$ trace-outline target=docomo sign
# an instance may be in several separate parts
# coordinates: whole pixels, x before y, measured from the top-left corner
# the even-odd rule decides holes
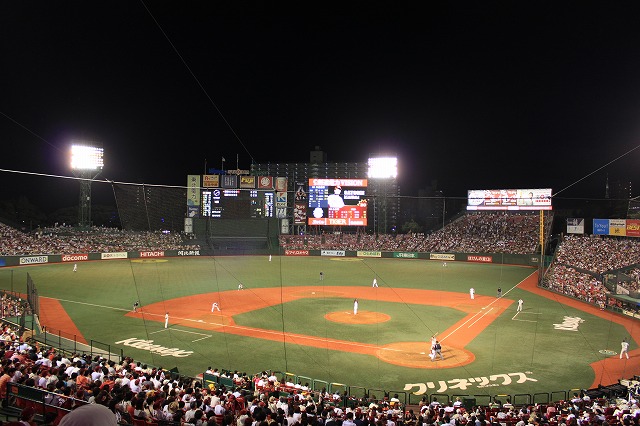
[[[309,256],[309,250],[285,250],[285,255],[288,256]]]
[[[492,256],[482,256],[472,255],[468,255],[467,257],[467,261],[472,262],[477,262],[492,263]]]
[[[61,262],[67,262],[84,261],[88,260],[88,254],[74,254],[72,255],[63,255],[61,260],[63,261]]]
[[[139,253],[141,258],[144,257],[164,257],[165,255],[164,251],[149,251],[145,252],[141,252]]]

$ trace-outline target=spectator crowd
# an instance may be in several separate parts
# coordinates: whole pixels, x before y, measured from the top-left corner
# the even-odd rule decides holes
[[[47,228],[42,228],[30,233],[24,233],[0,222],[0,255],[13,256],[48,254],[72,254],[96,252],[114,252],[160,250],[199,250],[199,245],[189,244],[187,239],[177,233],[125,231],[115,228],[93,227],[87,230],[81,230],[73,227],[59,226]]]
[[[539,248],[539,216],[534,214],[522,214],[506,212],[493,213],[484,212],[466,214],[439,230],[429,234],[418,233],[400,234],[380,234],[376,235],[360,233],[354,234],[281,235],[280,244],[284,249],[313,250],[322,249],[433,252],[501,253],[520,254],[534,254]],[[545,225],[550,231],[551,217]]]

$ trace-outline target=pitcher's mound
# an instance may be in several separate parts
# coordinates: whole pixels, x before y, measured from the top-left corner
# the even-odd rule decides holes
[[[345,311],[337,311],[335,312],[328,313],[324,316],[327,320],[340,323],[353,324],[372,324],[385,322],[391,319],[389,315],[379,312],[363,311],[359,311],[357,315],[354,315],[353,312]]]
[[[377,355],[380,359],[388,363],[405,367],[429,369],[446,368],[450,368],[468,364],[475,360],[475,355],[471,352],[465,349],[455,348],[443,345],[443,360],[439,359],[432,361],[429,355],[429,345],[425,342],[397,342],[386,345],[378,350]]]

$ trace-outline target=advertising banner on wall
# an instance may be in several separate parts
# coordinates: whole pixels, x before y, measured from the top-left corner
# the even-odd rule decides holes
[[[414,252],[394,252],[393,255],[394,258],[404,258],[417,259],[418,257],[418,253]]]
[[[307,197],[307,192],[308,192],[306,183],[304,182],[296,182],[295,188],[295,201],[298,202],[304,202],[306,205]]]
[[[382,257],[382,253],[379,251],[357,251],[357,257],[373,257],[378,258]]]
[[[624,219],[609,219],[609,235],[616,236],[626,236],[626,220]]]
[[[200,175],[187,175],[187,201],[188,213],[190,217],[199,217],[200,203]]]
[[[216,188],[220,186],[220,182],[219,175],[204,175],[202,176],[203,182],[203,187],[211,188],[216,187]]]
[[[632,237],[640,237],[640,220],[638,219],[627,219],[626,230],[626,235]]]
[[[609,220],[607,219],[593,219],[593,234],[596,235],[608,235],[609,233]]]
[[[256,177],[254,176],[240,176],[240,188],[252,189],[256,188]]]
[[[346,252],[342,250],[321,250],[321,256],[329,256],[344,257],[346,254]]]
[[[286,256],[309,256],[309,250],[300,250],[288,249],[284,252]]]
[[[276,177],[275,180],[275,187],[276,191],[285,192],[287,191],[287,178],[285,177]]]
[[[258,189],[273,189],[273,178],[270,176],[260,176],[258,179]]]
[[[293,211],[294,219],[294,224],[298,225],[302,225],[306,224],[307,208],[306,204],[300,204],[296,203],[295,205],[294,203],[294,213]]]
[[[491,263],[493,262],[492,256],[485,256],[471,255],[467,255],[467,261],[472,262]]]
[[[225,188],[238,188],[238,176],[236,175],[222,175],[222,187]]]
[[[453,261],[455,260],[455,256],[454,254],[440,253],[430,253],[430,260],[446,260]]]
[[[585,222],[584,218],[567,218],[567,225],[566,229],[568,234],[584,234],[584,226]]]

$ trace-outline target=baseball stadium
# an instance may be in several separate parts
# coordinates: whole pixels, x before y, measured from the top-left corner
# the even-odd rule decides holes
[[[461,209],[429,232],[379,232],[393,222],[394,209],[401,210],[400,201],[378,189],[368,192],[366,179],[262,177],[240,171],[234,175],[188,175],[186,187],[157,187],[111,182],[122,228],[56,225],[26,232],[2,223],[1,281],[5,332],[40,349],[52,347],[69,357],[81,354],[118,364],[131,359],[175,377],[190,378],[205,388],[234,389],[241,378],[254,387],[261,376],[277,377],[277,395],[338,395],[345,407],[355,401],[384,401],[393,396],[404,406],[461,400],[470,408],[503,400],[520,406],[570,400],[573,395],[630,399],[636,393],[640,368],[639,294],[640,258],[637,219],[599,219],[554,217],[551,189],[471,190]],[[346,200],[340,208],[326,205],[331,189]],[[88,206],[79,206],[80,221],[89,219]],[[629,217],[634,217],[636,205],[629,203]]]

